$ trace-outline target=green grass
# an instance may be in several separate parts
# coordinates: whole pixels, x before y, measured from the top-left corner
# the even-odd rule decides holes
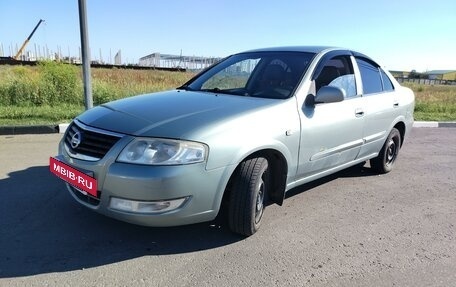
[[[70,121],[84,110],[83,105],[83,94],[81,68],[73,66],[51,62],[44,62],[35,67],[11,66],[0,66],[0,126],[17,125],[55,124]],[[192,77],[193,73],[172,72],[148,70],[132,70],[95,68],[91,70],[94,106],[110,101],[135,95],[172,89],[183,84]],[[404,86],[410,87],[416,94],[415,120],[446,121],[456,121],[456,86],[429,86],[410,83],[404,83]]]
[[[54,107],[48,106],[29,107],[5,106],[0,106],[0,126],[13,126],[29,125],[56,124],[69,122],[85,109],[79,105],[68,105],[62,104]]]
[[[411,83],[404,83],[404,85],[410,88],[414,91],[416,99],[414,116],[415,120],[428,121],[456,121],[456,86],[440,85],[433,86],[429,85],[422,85]]]
[[[0,66],[0,126],[19,125],[55,124],[70,121],[84,110],[82,78],[81,69],[70,65],[48,62],[40,64],[36,67],[14,66]],[[190,73],[146,70],[132,70],[95,68],[91,70],[92,80],[92,90],[94,105],[98,105],[110,101],[135,95],[172,89],[181,85],[191,78],[194,74]]]

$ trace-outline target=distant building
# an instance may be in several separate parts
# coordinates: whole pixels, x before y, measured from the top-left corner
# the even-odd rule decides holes
[[[430,80],[446,80],[455,81],[456,79],[456,70],[433,70],[431,71],[426,72],[423,74],[427,75]]]
[[[408,77],[410,73],[411,72],[403,71],[390,71],[392,70],[388,71],[394,76],[392,77],[399,78],[408,78]]]
[[[120,65],[122,64],[121,55],[121,50],[119,50],[116,54],[114,58],[114,65]]]
[[[151,67],[166,68],[180,68],[190,70],[201,70],[219,61],[222,58],[210,57],[188,56],[179,55],[163,54],[156,52],[143,57],[139,59],[139,66]]]

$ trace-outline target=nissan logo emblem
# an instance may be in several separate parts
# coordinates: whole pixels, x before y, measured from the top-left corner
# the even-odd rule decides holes
[[[72,137],[70,142],[71,146],[73,149],[77,148],[80,144],[82,140],[82,136],[80,132],[76,132]]]

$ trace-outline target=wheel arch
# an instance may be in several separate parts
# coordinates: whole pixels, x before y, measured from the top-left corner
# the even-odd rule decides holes
[[[263,149],[254,152],[241,160],[230,176],[229,180],[224,192],[222,200],[222,204],[226,203],[229,198],[230,193],[234,178],[239,169],[240,164],[246,160],[252,158],[263,157],[267,159],[271,173],[272,187],[269,192],[268,196],[271,202],[282,206],[284,200],[287,177],[288,169],[288,165],[287,161],[285,157],[282,153],[277,150],[273,149]]]
[[[402,143],[403,145],[406,130],[406,126],[404,122],[400,121],[396,123],[394,127],[395,128],[399,131],[401,138],[401,146],[402,148]]]

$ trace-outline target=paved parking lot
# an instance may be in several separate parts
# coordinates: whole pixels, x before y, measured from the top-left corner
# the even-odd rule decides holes
[[[259,233],[247,239],[231,234],[225,226],[211,223],[169,228],[149,228],[131,225],[104,217],[76,204],[64,188],[64,184],[48,172],[48,158],[56,153],[59,134],[44,135],[0,136],[0,286],[266,286],[454,286],[456,279],[456,129],[436,128],[414,129],[402,150],[395,169],[391,174],[379,176],[372,173],[368,167],[350,169],[291,191],[283,207],[269,206],[266,211],[264,223]]]

